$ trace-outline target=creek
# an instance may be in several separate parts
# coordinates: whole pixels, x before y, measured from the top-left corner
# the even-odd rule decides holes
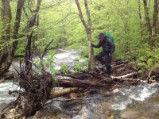
[[[54,111],[58,112],[58,116],[56,116],[60,119],[70,118],[75,119],[159,119],[159,84],[155,83],[157,84],[145,84],[137,86],[132,86],[119,89],[116,89],[113,94],[109,96],[105,96],[105,92],[101,92],[100,94],[96,94],[92,95],[92,99],[90,100],[85,100],[83,105],[82,106],[81,102],[77,105],[72,105],[71,107],[65,106],[63,106],[67,104],[58,101],[53,103],[51,108],[48,109],[48,113],[52,107],[53,109],[54,107]],[[72,50],[68,51],[62,50],[61,52],[55,55],[55,59],[54,59],[56,63],[55,66],[58,69],[60,69],[60,65],[65,64],[66,64],[72,67],[77,63],[76,58],[80,58],[80,54]],[[18,89],[18,86],[14,84],[14,83],[10,81],[5,81],[7,82],[0,83],[0,112],[6,104],[8,104],[13,100],[15,100],[16,96],[10,96],[8,93],[9,90],[13,90]],[[14,62],[14,65],[18,66],[18,62]],[[10,70],[13,70],[12,66]],[[81,62],[83,61],[82,59]]]

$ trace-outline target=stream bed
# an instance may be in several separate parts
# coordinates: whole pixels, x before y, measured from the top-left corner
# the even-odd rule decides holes
[[[69,102],[63,103],[64,102],[55,101],[48,110],[48,114],[56,111],[57,116],[55,117],[58,119],[159,119],[159,84],[155,83],[157,84],[145,84],[137,86],[133,86],[119,89],[116,89],[112,95],[108,96],[105,95],[106,91],[101,93],[92,95],[92,99],[88,100],[80,101],[77,103],[70,105],[72,106],[65,105]],[[8,93],[9,90],[14,90],[19,88],[14,83],[10,81],[5,81],[7,82],[0,83],[0,112],[6,104],[8,104],[13,100],[15,100],[16,96],[10,96]],[[61,64],[67,64],[71,66],[72,66],[76,63],[75,59],[80,57],[80,56],[77,52],[73,51],[63,51],[55,56],[56,58],[56,63],[57,61],[56,67],[59,68]],[[16,62],[14,64],[18,65]],[[54,111],[50,110],[53,109]],[[52,118],[49,119],[53,119],[53,116]]]

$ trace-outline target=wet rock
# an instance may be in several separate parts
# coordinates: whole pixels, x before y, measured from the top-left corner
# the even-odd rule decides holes
[[[12,109],[8,111],[10,112],[7,114],[6,115],[6,119],[14,119],[16,114],[16,109]]]
[[[8,72],[6,73],[2,76],[6,79],[12,79],[14,77],[13,72]]]
[[[76,99],[78,95],[76,94],[78,93],[71,93],[69,96],[70,99]]]
[[[80,115],[76,115],[76,116],[71,119],[81,119],[81,116]]]
[[[0,117],[1,119],[5,119],[6,117],[6,115],[5,114],[1,114]]]
[[[139,111],[136,111],[132,109],[128,109],[130,110],[125,110],[121,115],[121,119],[150,119],[146,117],[145,117],[142,115],[141,114]]]
[[[159,105],[159,93],[155,94],[150,100],[150,102],[154,103],[158,103]]]
[[[0,78],[0,83],[6,82],[5,81],[5,79],[4,78]]]
[[[117,88],[112,91],[114,93],[118,93],[119,91],[119,89]]]
[[[86,106],[83,106],[79,114],[81,115],[81,118],[79,119],[89,119],[89,115],[88,117],[89,111]],[[75,118],[77,119],[77,117]],[[78,118],[79,118],[79,117],[78,116]]]
[[[22,119],[27,119],[26,116],[23,116]]]
[[[42,116],[40,111],[37,111],[32,119],[38,119]]]
[[[109,103],[105,102],[102,103],[94,105],[92,109],[93,109],[94,116],[96,116],[96,118],[101,119],[114,119],[114,113],[111,109],[111,105]]]

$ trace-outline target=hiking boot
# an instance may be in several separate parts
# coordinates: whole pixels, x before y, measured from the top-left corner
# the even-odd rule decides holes
[[[111,75],[112,72],[110,71],[105,72],[109,75]]]

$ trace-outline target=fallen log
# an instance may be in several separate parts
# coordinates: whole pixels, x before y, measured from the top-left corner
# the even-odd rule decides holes
[[[129,81],[131,85],[132,81],[134,83],[146,83],[148,82],[140,79],[132,78],[124,78],[119,80],[125,81]]]
[[[1,76],[5,79],[10,79],[14,78],[14,76],[13,72],[7,72]]]
[[[69,77],[75,79],[81,79],[81,80],[91,77],[91,74],[85,73],[77,73],[73,74],[67,74],[63,75],[62,73],[62,75],[60,74],[59,76]],[[57,74],[57,76],[58,76],[58,75]]]
[[[130,77],[135,75],[139,73],[137,72],[133,72],[125,75],[119,76],[111,76],[112,79],[121,79]]]
[[[125,66],[125,64],[119,64],[121,65],[117,65],[113,66],[112,71],[116,70],[117,69]]]
[[[63,88],[65,89],[60,89],[54,90],[54,88],[51,92],[52,99],[53,98],[63,96],[67,94],[72,93],[78,90],[80,88]]]
[[[88,87],[93,88],[99,88],[112,86],[110,84],[112,83],[103,83],[104,80],[97,80],[99,79],[95,80],[81,80],[75,79],[69,80],[65,79],[61,79],[60,81],[59,79],[58,86],[63,87],[73,87],[86,88],[90,88]]]

